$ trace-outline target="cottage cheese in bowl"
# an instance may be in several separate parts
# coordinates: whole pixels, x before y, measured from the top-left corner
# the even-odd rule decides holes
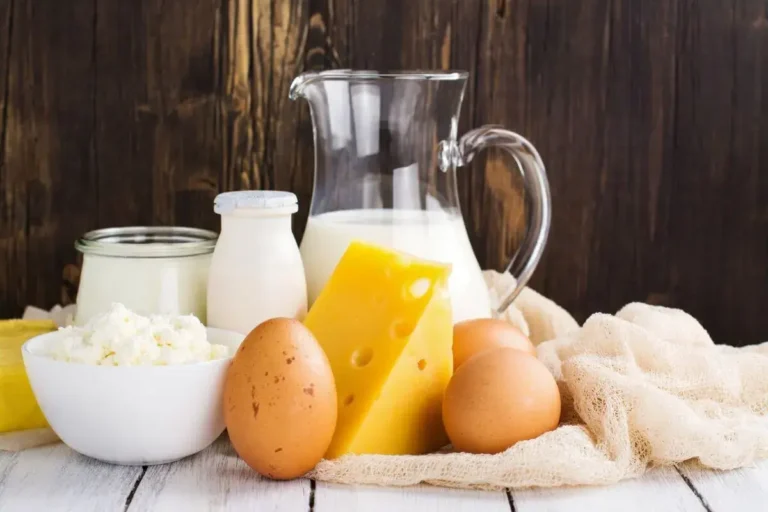
[[[143,316],[132,312],[120,304],[114,304],[104,313],[92,318],[85,326],[68,327],[32,338],[22,346],[22,354],[29,381],[38,403],[50,426],[63,442],[84,455],[115,464],[144,465],[167,463],[198,452],[211,444],[224,430],[223,387],[232,357],[244,338],[242,334],[203,326],[195,316]]]
[[[56,360],[69,362],[108,366],[173,365],[204,362],[229,357],[231,351],[225,345],[212,344],[208,341],[206,328],[195,315],[158,315],[144,316],[134,313],[121,304],[116,303],[105,313],[95,316],[84,327],[74,326],[65,327],[59,331],[61,335],[54,343],[49,344],[47,355]]]

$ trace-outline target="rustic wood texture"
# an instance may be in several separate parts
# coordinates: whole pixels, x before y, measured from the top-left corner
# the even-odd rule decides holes
[[[516,489],[505,491],[471,491],[421,485],[404,487],[345,486],[300,479],[280,483],[260,478],[236,455],[225,435],[201,453],[174,463],[146,468],[118,466],[102,463],[78,454],[61,444],[38,447],[19,452],[0,452],[0,511],[14,512],[70,510],[80,512],[123,510],[127,512],[160,511],[222,511],[243,512],[260,511],[321,512],[349,510],[415,512],[446,511],[497,512],[612,512],[618,510],[631,512],[660,511],[691,512],[765,512],[765,492],[768,488],[768,460],[751,467],[720,472],[684,466],[678,469],[670,467],[653,468],[640,478],[622,481],[610,486]]]
[[[531,285],[560,302],[581,320],[594,311],[613,311],[634,300],[681,307],[698,317],[718,341],[739,345],[768,339],[768,244],[768,173],[760,172],[768,163],[768,23],[765,0],[452,0],[365,2],[361,0],[217,0],[102,2],[95,0],[0,0],[0,317],[17,315],[28,302],[43,306],[74,300],[78,273],[73,239],[88,229],[115,225],[172,223],[216,228],[211,202],[217,191],[244,188],[292,189],[302,205],[295,220],[296,236],[301,237],[312,190],[313,162],[311,127],[307,106],[287,99],[291,78],[302,70],[341,67],[390,69],[457,68],[472,72],[462,111],[461,132],[483,123],[499,123],[525,135],[538,147],[548,168],[555,207],[549,246]],[[503,155],[491,153],[458,174],[462,206],[475,250],[484,267],[502,268],[522,236],[525,216],[519,182]]]

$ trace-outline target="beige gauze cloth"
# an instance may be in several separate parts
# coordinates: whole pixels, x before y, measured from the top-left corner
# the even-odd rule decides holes
[[[683,311],[637,303],[629,304],[614,315],[594,314],[580,328],[570,315],[554,303],[526,287],[504,318],[528,333],[537,347],[538,357],[553,373],[561,390],[563,410],[560,428],[532,440],[519,442],[501,454],[489,455],[444,452],[417,456],[353,455],[322,461],[309,476],[319,480],[351,484],[410,485],[422,482],[450,487],[485,488],[605,484],[641,475],[650,465],[669,465],[686,461],[712,468],[731,469],[751,464],[755,459],[768,457],[768,343],[742,348],[716,345],[699,322]],[[484,274],[495,301],[514,285],[513,277],[489,271]]]

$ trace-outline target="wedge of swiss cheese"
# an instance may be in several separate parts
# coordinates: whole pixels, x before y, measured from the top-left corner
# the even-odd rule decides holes
[[[304,323],[314,334],[329,358],[336,382],[339,409],[336,431],[325,458],[333,458],[346,454],[420,454],[436,450],[448,443],[441,419],[442,396],[452,374],[452,320],[448,284],[450,265],[428,261],[398,252],[360,242],[352,242],[331,277],[307,315]]]

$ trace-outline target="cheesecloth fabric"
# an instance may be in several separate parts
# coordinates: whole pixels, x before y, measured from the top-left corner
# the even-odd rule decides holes
[[[444,452],[417,456],[352,455],[320,463],[309,476],[319,480],[351,484],[410,485],[422,482],[451,487],[486,488],[605,484],[641,475],[650,465],[666,465],[689,461],[709,468],[730,469],[751,464],[755,459],[768,457],[768,343],[742,348],[715,345],[701,324],[683,311],[637,303],[627,305],[614,315],[594,314],[580,327],[561,307],[527,288],[504,317],[528,333],[537,346],[538,357],[550,370],[558,382],[563,400],[562,426],[535,439],[518,443],[501,454],[489,455]],[[487,271],[485,276],[495,300],[515,283],[510,276]]]

